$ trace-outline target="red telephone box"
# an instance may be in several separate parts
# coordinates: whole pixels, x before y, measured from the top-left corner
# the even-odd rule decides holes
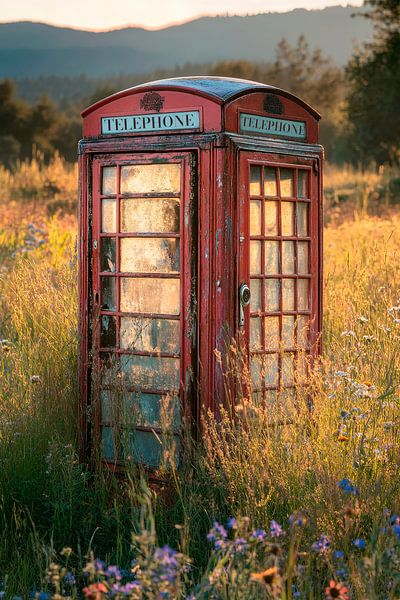
[[[289,402],[304,355],[318,354],[321,325],[322,211],[322,148],[318,143],[318,112],[290,93],[258,82],[215,77],[191,77],[157,81],[122,91],[94,104],[83,112],[83,139],[79,145],[80,159],[80,369],[82,449],[90,449],[93,432],[99,441],[104,462],[122,466],[127,455],[154,468],[160,458],[160,414],[162,398],[168,395],[177,401],[174,414],[174,432],[179,449],[180,417],[184,414],[197,423],[202,406],[213,410],[225,400],[223,376],[217,351],[224,357],[227,339],[240,337],[250,367],[252,392],[266,402]]]

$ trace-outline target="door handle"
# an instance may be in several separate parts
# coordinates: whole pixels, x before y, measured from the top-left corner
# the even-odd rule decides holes
[[[248,285],[244,281],[239,288],[239,327],[243,327],[245,321],[244,312],[244,308],[250,304],[251,293]]]

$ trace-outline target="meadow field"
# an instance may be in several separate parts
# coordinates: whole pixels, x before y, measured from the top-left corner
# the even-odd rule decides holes
[[[47,167],[39,158],[20,165],[13,175],[0,167],[0,598],[77,598],[190,599],[325,598],[383,600],[400,598],[400,430],[400,370],[400,211],[395,201],[400,199],[400,175],[390,171],[368,172],[326,167],[326,224],[324,236],[324,352],[307,381],[298,386],[298,418],[284,427],[272,424],[269,412],[248,398],[238,398],[233,415],[224,412],[220,421],[204,414],[204,440],[195,446],[186,435],[185,454],[178,470],[166,448],[158,489],[150,485],[141,469],[130,464],[126,480],[120,481],[95,463],[91,470],[79,462],[77,450],[77,295],[76,216],[77,169],[56,157]]]

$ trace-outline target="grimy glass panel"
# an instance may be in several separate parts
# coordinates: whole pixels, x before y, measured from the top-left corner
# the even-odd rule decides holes
[[[180,164],[176,163],[155,163],[151,164],[141,164],[121,166],[121,194],[166,193],[180,193]]]
[[[258,241],[250,241],[250,274],[261,274],[261,254],[262,242]]]
[[[101,346],[105,348],[112,348],[116,346],[116,317],[105,315],[103,315],[101,319]]]
[[[283,311],[294,311],[295,307],[295,283],[293,279],[282,279],[282,307]]]
[[[264,242],[265,248],[265,274],[275,274],[279,273],[280,269],[280,261],[279,242],[268,240]]]
[[[101,200],[101,231],[104,233],[116,233],[116,200],[107,198]]]
[[[180,382],[180,360],[173,358],[133,355],[121,355],[121,371],[126,374],[127,380],[131,384],[140,388],[155,389],[164,391],[173,390],[178,390]]]
[[[111,166],[109,167],[103,167],[102,172],[102,189],[101,193],[104,195],[116,195],[116,166]]]
[[[271,167],[264,167],[264,196],[272,196],[276,197],[277,195],[276,172],[275,168]]]
[[[278,359],[278,354],[268,354],[263,356],[263,360],[264,364],[263,367],[264,375],[264,379],[265,385],[270,386],[276,386],[278,383],[279,372]]]
[[[250,320],[250,350],[259,350],[262,346],[261,330],[262,324],[261,318],[257,317],[252,317]]]
[[[101,241],[101,265],[100,267],[102,272],[115,272],[116,268],[116,242],[115,238],[104,237]]]
[[[308,204],[304,202],[297,202],[297,235],[301,237],[305,237],[309,235],[308,230]]]
[[[113,434],[113,429],[110,427],[102,427],[102,456],[104,460],[113,461],[115,458],[115,452]]]
[[[294,202],[281,202],[281,232],[282,236],[294,236]]]
[[[266,279],[264,284],[265,286],[265,310],[268,312],[278,312],[280,309],[280,280],[276,279]]]
[[[162,273],[179,273],[180,251],[180,243],[179,239],[173,238],[121,238],[121,257],[120,268],[121,272],[130,272],[151,273],[155,272]]]
[[[250,303],[250,312],[256,312],[261,311],[262,304],[261,303],[261,280],[257,279],[250,279],[250,290],[251,294]]]
[[[164,319],[155,319],[132,317],[121,317],[120,344],[122,349],[151,352],[163,352],[178,353],[180,349],[180,321]]]
[[[297,288],[297,294],[298,310],[309,310],[309,279],[298,279]]]
[[[270,317],[265,317],[265,345],[266,349],[271,350],[275,350],[279,349],[280,340],[279,321],[279,316],[274,316]]]
[[[121,198],[121,232],[143,233],[162,233],[166,232],[171,233],[179,233],[180,220],[180,201],[176,198]]]
[[[265,236],[274,236],[278,235],[278,228],[277,209],[278,205],[277,201],[267,200],[264,205],[265,213]]]
[[[298,242],[298,274],[309,274],[309,242]]]
[[[282,272],[285,274],[293,274],[295,270],[294,253],[294,242],[290,241],[282,241]]]
[[[180,442],[178,436],[171,436],[170,440],[161,434],[156,436],[153,432],[147,431],[127,431],[122,433],[122,440],[124,448],[124,454],[125,458],[130,457],[136,462],[145,464],[155,468],[159,467],[162,459],[163,451],[163,446],[170,454],[173,447],[173,458],[176,466],[179,466],[179,446]]]
[[[299,347],[304,348],[309,348],[310,343],[309,342],[309,316],[299,315],[297,318],[297,343]]]
[[[257,200],[250,200],[250,235],[261,235],[261,201]]]
[[[117,373],[117,369],[116,358],[115,354],[108,352],[100,352],[101,370],[101,381],[103,385],[111,385],[115,382],[115,378]]]
[[[250,165],[250,183],[249,187],[250,195],[255,195],[259,196],[261,193],[261,170],[260,166],[254,165]]]
[[[121,290],[120,309],[124,312],[167,314],[175,315],[179,315],[180,311],[180,279],[142,278],[133,278],[121,277]]]
[[[282,385],[292,385],[294,382],[294,358],[292,354],[285,353],[282,357]]]
[[[171,428],[178,429],[180,425],[180,400],[179,396],[169,395],[163,396],[156,394],[152,394],[141,392],[130,392],[116,393],[112,390],[101,390],[101,418],[102,422],[110,422],[114,423],[118,422],[125,426],[162,427],[162,420],[164,425],[171,424]]]
[[[116,277],[102,277],[101,280],[102,309],[112,311],[116,311]]]
[[[308,197],[307,188],[307,171],[303,170],[298,170],[297,179],[298,177],[297,186],[297,194],[298,198],[306,198]]]
[[[281,197],[294,197],[294,173],[293,169],[281,168],[280,171],[280,187]]]
[[[282,343],[284,348],[287,349],[294,348],[295,344],[295,335],[294,337],[295,329],[295,317],[292,315],[283,315],[282,320]]]

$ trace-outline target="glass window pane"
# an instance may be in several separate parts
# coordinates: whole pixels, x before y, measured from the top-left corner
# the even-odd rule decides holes
[[[136,462],[155,468],[159,467],[162,459],[164,435],[156,435],[152,432],[142,431],[127,431],[123,433],[124,456],[127,458],[130,457]],[[173,450],[175,465],[179,466],[179,455],[180,441],[178,436],[173,436],[172,443],[167,442],[166,447],[169,451]]]
[[[309,274],[309,242],[298,242],[298,274]]]
[[[276,408],[277,395],[277,391],[272,389],[269,389],[265,391],[264,401],[265,399],[265,405],[267,409],[272,410],[275,406]]]
[[[114,385],[117,373],[117,368],[116,355],[112,353],[106,352],[101,352],[100,356],[101,366],[101,380],[102,384],[107,385]]]
[[[102,195],[112,195],[116,194],[116,169],[115,165],[110,167],[103,167],[102,172]]]
[[[295,243],[291,241],[282,241],[282,252],[283,256],[282,265],[282,272],[285,274],[292,274],[295,272],[295,268],[294,253]]]
[[[121,292],[120,309],[122,312],[149,313],[179,315],[180,311],[180,279],[142,278],[129,278],[123,277],[121,280]]]
[[[101,277],[101,294],[102,300],[101,305],[103,310],[116,311],[116,277]]]
[[[278,385],[279,368],[278,365],[278,354],[270,354],[268,355],[264,355],[264,379],[265,385],[270,386],[274,386]]]
[[[282,318],[282,341],[284,349],[294,348],[295,344],[295,316],[285,315]]]
[[[294,236],[294,202],[281,202],[281,226],[282,236]]]
[[[254,318],[250,318],[250,350],[259,350],[262,346],[262,340],[261,327],[262,325],[261,318],[256,318],[252,317]]]
[[[104,233],[112,233],[116,232],[116,199],[102,199],[101,204],[101,231]]]
[[[262,355],[252,356],[250,366],[251,374],[251,383],[252,389],[262,389]]]
[[[277,210],[278,202],[269,200],[264,203],[265,217],[265,236],[274,236],[278,235],[278,227]]]
[[[255,195],[259,196],[261,193],[261,167],[256,165],[251,165],[250,168],[250,195]]]
[[[309,310],[309,279],[298,279],[297,286],[297,296],[298,310]]]
[[[304,170],[298,170],[297,183],[297,194],[298,198],[306,198],[308,197],[307,188],[308,172]]]
[[[295,281],[292,279],[282,279],[282,307],[283,311],[291,311],[295,310]]]
[[[178,390],[180,382],[180,360],[173,358],[144,356],[130,355],[123,355],[120,357],[121,367],[121,371],[126,374],[127,380],[131,384],[140,388],[156,389],[164,391],[173,390]]]
[[[180,252],[180,240],[175,238],[121,238],[121,255],[120,268],[121,272],[134,272],[149,273],[153,272],[164,273],[175,273],[179,272]]]
[[[180,321],[161,319],[155,319],[131,317],[121,317],[120,338],[120,345],[122,349],[152,352],[163,352],[178,353],[180,349]]]
[[[265,274],[276,274],[280,272],[280,266],[279,241],[268,241],[268,240],[264,242],[265,246]]]
[[[264,167],[264,196],[277,196],[276,169],[272,167]]]
[[[113,433],[113,429],[110,427],[102,427],[102,458],[105,460],[111,461],[115,460],[115,449]]]
[[[162,419],[164,425],[171,424],[171,429],[177,430],[180,426],[180,397],[171,395],[163,396],[155,394],[126,392],[122,394],[115,393],[111,390],[101,390],[101,416],[102,422],[107,422],[118,423],[125,426],[162,427]]]
[[[250,279],[250,290],[251,294],[250,303],[250,312],[256,312],[261,311],[262,306],[261,301],[261,280],[255,279]]]
[[[166,232],[179,233],[180,227],[180,200],[177,198],[121,198],[120,204],[121,208],[121,231],[134,233],[149,232],[162,233]]]
[[[152,164],[141,164],[121,166],[121,193],[156,193],[160,192],[167,193],[179,193],[180,189],[180,164],[176,163],[156,163]]]
[[[261,235],[261,201],[257,200],[250,200],[250,235]]]
[[[116,346],[116,317],[104,315],[101,318],[101,346],[107,348],[112,348]]]
[[[279,317],[265,317],[265,346],[267,350],[275,350],[279,349],[280,340],[279,321]]]
[[[308,228],[308,204],[303,202],[297,202],[296,208],[297,210],[297,235],[301,237],[307,236],[309,235]]]
[[[294,358],[292,354],[288,354],[284,353],[282,357],[282,385],[293,385],[294,381]]]
[[[250,241],[250,274],[261,274],[261,252],[262,242],[258,241]]]
[[[115,238],[110,238],[102,238],[101,243],[101,271],[106,272],[115,272],[116,268],[116,242]]]
[[[301,383],[305,383],[308,377],[308,366],[307,355],[303,352],[299,352],[298,355],[296,365],[296,377],[297,381]]]
[[[276,279],[265,279],[265,310],[268,312],[278,312],[280,309],[280,280]]]
[[[294,197],[294,182],[293,184],[294,173],[293,169],[281,168],[280,171],[280,189],[281,197]]]
[[[309,337],[309,317],[299,315],[297,318],[297,345],[302,348],[309,348],[310,344]]]
[[[112,393],[108,390],[101,390],[101,422],[109,422],[114,420],[112,401]]]

